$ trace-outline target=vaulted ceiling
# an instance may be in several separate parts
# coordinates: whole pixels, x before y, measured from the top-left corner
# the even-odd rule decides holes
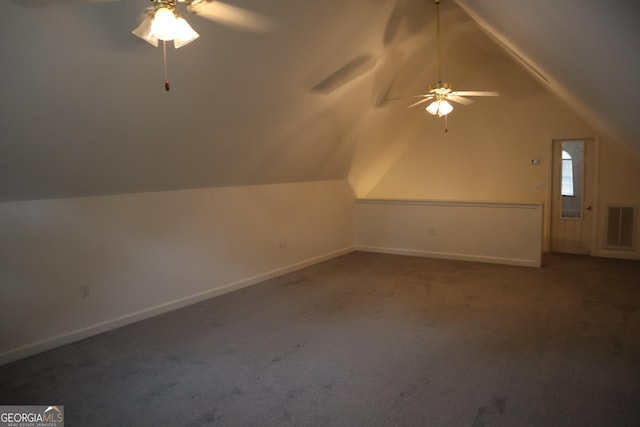
[[[347,178],[356,154],[358,136],[371,114],[394,110],[386,98],[408,95],[431,81],[425,74],[435,72],[435,10],[431,0],[231,0],[227,2],[270,18],[276,24],[270,33],[244,32],[183,13],[201,37],[192,44],[168,53],[168,68],[172,90],[164,92],[161,52],[130,34],[148,1],[130,0],[98,3],[79,0],[13,0],[4,4],[0,19],[0,201],[234,185],[243,185]],[[481,28],[493,42],[486,52],[504,49],[574,110],[597,131],[620,142],[634,154],[640,153],[640,56],[640,8],[635,1],[562,0],[542,3],[525,0],[443,0],[442,8],[449,40],[470,25]],[[455,71],[457,63],[448,63],[446,69]]]
[[[637,154],[640,153],[640,122],[637,118],[640,108],[640,3],[633,0],[600,1],[596,0],[561,0],[544,2],[492,0],[455,0],[458,4],[502,46],[525,65],[558,95],[586,119],[597,131],[614,138]]]

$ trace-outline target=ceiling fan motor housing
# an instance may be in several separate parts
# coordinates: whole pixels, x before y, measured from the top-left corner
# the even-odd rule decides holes
[[[451,92],[453,90],[453,86],[451,83],[440,81],[432,83],[429,86],[429,92],[435,93],[444,94]]]
[[[171,10],[175,10],[177,1],[175,0],[151,0],[153,1],[154,9],[157,10],[160,8],[166,8]]]

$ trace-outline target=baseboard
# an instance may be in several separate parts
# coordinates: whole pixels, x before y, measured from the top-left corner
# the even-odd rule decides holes
[[[605,250],[599,250],[594,253],[593,256],[598,257],[619,259],[630,260],[640,260],[640,255],[637,251],[627,250],[629,251],[619,250],[609,250],[603,249]]]
[[[0,366],[18,360],[67,344],[74,342],[111,330],[174,310],[211,298],[262,282],[333,258],[347,254],[354,251],[354,247],[347,247],[280,268],[255,276],[224,285],[204,292],[185,297],[103,322],[20,347],[6,351],[0,354]]]
[[[534,267],[540,268],[542,261],[533,259],[522,259],[473,255],[427,251],[419,250],[379,247],[355,246],[354,250],[359,251],[392,254],[399,255],[414,256],[443,259],[468,261],[519,266]]]

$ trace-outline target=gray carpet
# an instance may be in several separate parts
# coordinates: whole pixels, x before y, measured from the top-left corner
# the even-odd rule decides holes
[[[353,253],[248,288],[0,367],[0,404],[63,404],[68,426],[544,426],[639,426],[640,420],[640,262],[562,255],[546,255],[543,268],[536,269],[366,253]]]

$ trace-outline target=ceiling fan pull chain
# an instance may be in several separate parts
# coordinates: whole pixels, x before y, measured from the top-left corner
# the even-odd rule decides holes
[[[445,118],[445,133],[448,133],[448,114],[444,116]]]
[[[168,91],[170,90],[170,86],[168,78],[167,58],[166,45],[166,41],[163,41],[163,61],[164,75],[165,83],[164,81],[165,86],[165,90]]]

